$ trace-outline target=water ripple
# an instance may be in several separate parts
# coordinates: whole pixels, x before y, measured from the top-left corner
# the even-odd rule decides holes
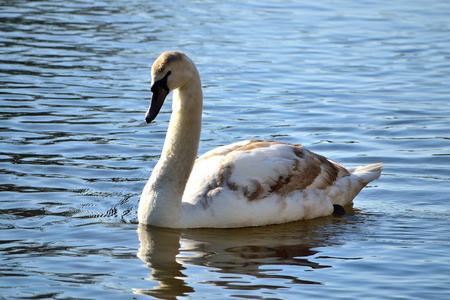
[[[67,3],[49,0],[35,1],[6,1],[0,8],[0,155],[1,205],[0,209],[2,297],[11,298],[114,298],[150,296],[157,297],[193,297],[290,298],[302,295],[313,299],[331,293],[337,298],[390,298],[394,297],[446,299],[448,292],[448,207],[450,147],[448,129],[450,122],[449,88],[450,58],[448,5],[447,1],[378,3],[373,1],[282,1],[267,3],[259,1],[222,2],[216,1],[100,1],[78,0]],[[200,153],[221,145],[240,140],[257,138],[296,143],[350,166],[384,161],[386,166],[381,180],[372,183],[355,199],[355,208],[346,216],[244,231],[170,231],[147,228],[136,235],[136,209],[140,192],[160,154],[170,114],[170,103],[166,103],[154,124],[146,125],[143,114],[150,101],[150,65],[160,52],[170,49],[185,50],[196,62],[202,76],[205,99]]]

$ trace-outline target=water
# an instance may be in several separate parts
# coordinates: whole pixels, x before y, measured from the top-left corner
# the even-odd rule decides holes
[[[0,180],[0,299],[133,299],[164,298],[221,299],[229,298],[266,299],[332,298],[337,299],[447,299],[450,293],[449,174],[450,64],[449,1],[354,1],[176,1],[163,2],[141,1],[16,1],[2,1],[0,8],[0,105],[1,109]],[[150,66],[162,50],[179,49],[188,53],[197,64],[203,80],[205,103],[201,153],[217,146],[253,137],[297,143],[349,166],[385,162],[384,175],[361,192],[349,214],[277,226],[231,230],[172,230],[138,227],[136,213],[140,193],[161,151],[170,112],[168,102],[152,126],[144,123],[144,114],[150,100]]]

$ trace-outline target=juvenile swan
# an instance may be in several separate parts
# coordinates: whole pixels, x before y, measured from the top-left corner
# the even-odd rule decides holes
[[[161,156],[142,192],[138,210],[138,218],[140,223],[162,227],[181,228],[232,228],[276,224],[325,216],[333,213],[333,205],[348,206],[363,187],[381,175],[381,163],[349,169],[324,157],[309,151],[297,145],[271,141],[249,140],[215,148],[196,159],[197,155],[201,129],[202,103],[203,99],[200,76],[194,62],[185,54],[178,51],[169,51],[161,54],[152,66],[152,100],[145,117],[147,123],[153,122],[159,112],[167,95],[173,90],[172,113]]]

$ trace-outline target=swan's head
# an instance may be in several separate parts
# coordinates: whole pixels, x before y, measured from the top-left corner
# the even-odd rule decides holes
[[[152,82],[151,86],[152,96],[151,104],[146,114],[145,119],[148,124],[155,119],[161,108],[168,94],[173,90],[181,88],[186,84],[187,84],[197,71],[195,66],[191,59],[185,54],[179,51],[166,51],[158,57],[152,66]]]

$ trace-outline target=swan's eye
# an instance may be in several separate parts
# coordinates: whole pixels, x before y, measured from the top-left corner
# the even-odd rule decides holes
[[[158,87],[162,88],[169,92],[170,89],[169,88],[167,84],[167,80],[169,75],[171,75],[171,71],[168,71],[165,76],[161,79],[157,81],[152,85],[151,90],[153,92],[155,92],[155,88]]]

